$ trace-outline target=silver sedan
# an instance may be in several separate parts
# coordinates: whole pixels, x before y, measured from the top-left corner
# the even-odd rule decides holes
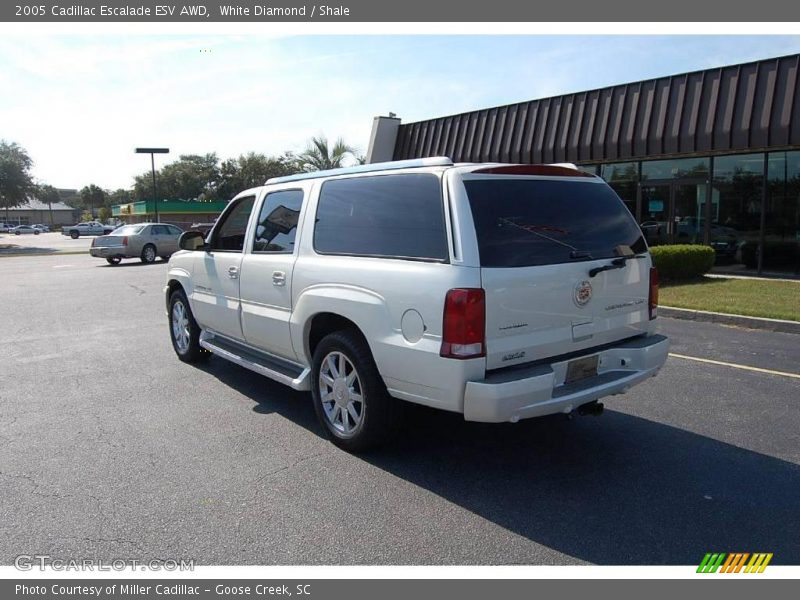
[[[176,226],[160,223],[144,223],[123,226],[116,229],[112,233],[95,238],[90,249],[91,256],[103,258],[111,265],[116,265],[124,258],[138,258],[144,263],[153,263],[158,256],[167,261],[171,254],[177,251],[177,242],[182,230]]]

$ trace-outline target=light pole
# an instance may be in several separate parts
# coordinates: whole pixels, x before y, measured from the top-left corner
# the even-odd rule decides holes
[[[151,154],[151,160],[152,178],[153,186],[153,195],[155,210],[155,222],[160,222],[156,192],[156,180],[154,164],[154,153],[164,154],[169,153],[169,148],[136,148],[134,152],[138,153]]]

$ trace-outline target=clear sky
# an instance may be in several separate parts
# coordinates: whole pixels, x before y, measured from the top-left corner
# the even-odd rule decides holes
[[[0,37],[0,139],[17,142],[31,154],[36,179],[63,188],[79,188],[92,182],[109,189],[132,186],[133,175],[149,170],[149,157],[132,153],[136,146],[168,146],[172,154],[157,157],[157,166],[182,154],[216,152],[223,159],[251,151],[277,155],[286,150],[300,151],[310,137],[324,132],[330,139],[340,136],[365,153],[373,116],[393,111],[405,122],[693,70],[800,52],[800,36],[575,36],[365,36],[361,35],[276,37],[257,35],[10,36]]]

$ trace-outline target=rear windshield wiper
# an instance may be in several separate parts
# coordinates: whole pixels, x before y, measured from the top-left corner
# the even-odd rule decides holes
[[[611,263],[600,267],[596,267],[589,270],[589,276],[593,278],[594,277],[601,272],[611,270],[624,268],[628,260],[635,259],[644,258],[646,254],[630,254],[613,259]]]

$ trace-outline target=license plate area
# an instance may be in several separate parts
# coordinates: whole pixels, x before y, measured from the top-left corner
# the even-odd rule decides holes
[[[565,385],[596,376],[598,371],[599,355],[593,355],[572,360],[568,363],[564,383]]]

